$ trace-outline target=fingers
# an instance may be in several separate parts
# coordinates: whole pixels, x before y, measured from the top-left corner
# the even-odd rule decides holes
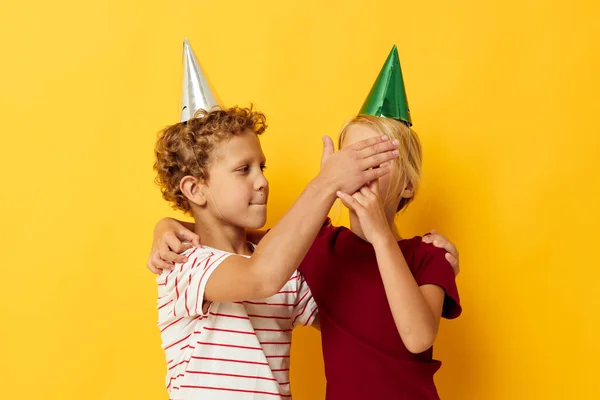
[[[360,192],[356,192],[351,196],[355,201],[357,203],[363,208],[369,207],[368,206],[368,201],[365,195],[364,195],[359,191]]]
[[[449,241],[446,237],[438,233],[434,230],[431,230],[432,233],[423,237],[423,242],[428,243],[432,243],[435,247],[442,248],[448,252],[445,255],[446,260],[448,261],[454,270],[456,276],[460,271],[460,267],[459,256],[458,251],[453,243]]]
[[[173,270],[174,264],[165,261],[161,259],[158,249],[152,253],[152,254],[148,263],[148,269],[152,272],[156,274],[160,274],[164,270]]]
[[[379,195],[379,181],[377,178],[376,180],[370,181],[368,185],[371,190],[374,194]]]
[[[184,263],[187,261],[187,257],[178,254],[167,249],[164,249],[159,251],[158,256],[161,260],[171,264],[180,263]]]
[[[375,168],[369,169],[363,172],[363,178],[364,182],[367,182],[374,181],[387,174],[391,171],[391,166],[387,165],[386,165]]]
[[[175,252],[180,253],[192,247],[201,247],[200,240],[200,236],[197,234],[187,229],[183,228],[177,232],[177,238],[181,241],[179,242],[185,241],[190,242],[192,246],[180,247],[176,249],[176,248],[170,246]],[[176,245],[175,241],[172,242]]]
[[[340,191],[337,191],[337,195],[341,200],[344,205],[345,206],[349,209],[356,211],[357,211],[362,208],[360,204],[356,199],[356,198],[345,193]]]
[[[156,274],[160,274],[164,269],[169,270],[173,270],[175,263],[183,263],[187,261],[187,257],[181,255],[171,251],[169,247],[164,245],[153,252],[148,263],[148,269],[152,272]],[[184,243],[180,246],[185,249],[193,247],[191,243]]]
[[[355,150],[360,151],[365,149],[376,144],[389,141],[389,137],[383,135],[381,136],[377,136],[362,140],[353,144],[349,147]]]
[[[185,229],[176,234],[171,232],[164,235],[164,241],[158,244],[157,249],[153,251],[148,262],[148,269],[155,274],[160,274],[162,269],[172,270],[176,263],[183,263],[187,261],[187,257],[180,254],[191,248],[195,245],[198,247],[200,246],[199,240],[199,236],[192,232],[186,229]],[[180,238],[189,240],[193,243],[188,242],[184,242]]]
[[[376,200],[376,195],[369,186],[363,186],[359,191],[360,194],[367,200],[372,201]],[[364,205],[366,204],[361,203],[363,202],[360,203]]]
[[[164,239],[165,239],[164,243],[159,243],[158,248],[159,249],[161,258],[166,261],[176,263],[182,263],[187,261],[187,257],[180,254],[194,246],[188,242],[182,242],[174,233],[170,233],[165,235]]]
[[[459,261],[449,253],[446,253],[445,256],[446,260],[449,262],[453,269],[456,277],[460,272],[460,268]]]
[[[323,136],[322,141],[323,139],[323,149],[321,163],[321,169],[325,163],[330,156],[334,153],[334,147],[332,139],[328,136]]]
[[[386,139],[384,141],[383,137],[379,138],[375,137],[370,139],[374,139],[374,143],[358,150],[356,150],[359,158],[367,158],[377,154],[384,153],[389,151],[398,150],[399,141],[395,139],[391,140],[385,136]],[[361,143],[360,141],[356,144]]]
[[[340,191],[337,192],[337,196],[341,199],[343,204],[348,208],[358,212],[360,210],[365,209],[370,207],[370,204],[377,200],[376,194],[367,186],[363,186],[359,191],[351,195],[345,193]]]
[[[341,201],[344,206],[350,210],[354,210],[353,209],[352,205],[348,202],[347,202],[345,198],[344,198],[339,195],[338,194],[338,199],[339,197]]]
[[[159,274],[165,269],[172,270],[175,263],[183,263],[187,261],[187,257],[181,254],[187,250],[195,246],[200,248],[200,236],[184,228],[176,233],[171,232],[164,234],[162,242],[158,243],[157,248],[152,251],[147,267],[152,273]]]
[[[156,268],[152,263],[151,259],[150,258],[147,264],[147,268],[154,274],[159,274],[162,272],[161,269]]]
[[[366,169],[380,167],[381,165],[393,160],[397,159],[399,155],[398,150],[385,151],[387,152],[378,153],[362,159],[358,159],[358,164],[361,169],[366,170]]]
[[[397,148],[398,144],[393,145],[388,136],[383,135],[381,136],[377,136],[362,140],[351,145],[350,148],[359,152],[362,157],[366,157],[375,153],[379,151],[375,150],[377,149],[380,151],[392,150],[393,148]],[[381,145],[379,144],[384,144],[384,147],[376,147],[376,149],[370,149],[374,146]]]
[[[175,239],[171,239],[169,246],[174,252],[178,253],[182,253],[188,249],[194,247],[201,247],[200,240],[200,236],[193,232],[186,229],[182,229],[181,231],[177,232]],[[171,244],[176,247],[171,247],[170,243]],[[165,236],[165,241],[167,240]]]
[[[201,240],[199,236],[196,237],[198,238],[192,240],[191,242],[194,247],[198,248],[202,247],[201,242]]]
[[[432,244],[436,247],[445,249],[448,252],[456,259],[460,258],[459,257],[458,252],[454,244],[451,242],[444,236],[438,233],[435,234],[427,235],[428,240],[427,242]]]
[[[435,245],[434,246],[442,248],[448,243],[449,243],[447,239],[442,235],[432,230],[431,232],[423,237],[423,241],[427,243],[431,243]]]
[[[160,268],[161,262],[165,262],[172,266],[176,263],[183,263],[187,260],[185,257],[173,252],[166,247],[159,247],[157,253],[156,258],[154,265]]]

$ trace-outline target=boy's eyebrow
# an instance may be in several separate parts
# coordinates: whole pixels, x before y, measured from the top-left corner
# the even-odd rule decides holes
[[[237,165],[245,164],[249,164],[256,160],[257,159],[259,159],[261,164],[262,164],[266,163],[267,160],[265,156],[257,157],[251,156],[247,156],[249,157],[245,157],[237,159],[234,163]]]

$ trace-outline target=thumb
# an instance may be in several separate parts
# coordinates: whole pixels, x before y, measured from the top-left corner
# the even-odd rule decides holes
[[[324,136],[322,137],[323,143],[323,149],[321,163],[321,167],[322,169],[327,160],[334,152],[334,146],[332,140],[329,136]]]
[[[200,247],[201,245],[200,240],[200,236],[193,232],[187,229],[182,229],[178,234],[180,240],[185,241],[191,242],[195,247]]]
[[[340,192],[337,193],[338,198],[339,198],[344,206],[350,210],[353,210],[352,203],[352,197],[345,193],[340,191]]]
[[[369,189],[377,196],[379,196],[379,179],[372,180],[374,181],[369,182]]]

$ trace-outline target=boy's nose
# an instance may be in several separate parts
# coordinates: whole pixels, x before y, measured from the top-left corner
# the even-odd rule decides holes
[[[255,189],[258,191],[264,190],[268,189],[268,181],[264,175],[264,174],[261,173],[259,177],[256,179],[255,184]]]

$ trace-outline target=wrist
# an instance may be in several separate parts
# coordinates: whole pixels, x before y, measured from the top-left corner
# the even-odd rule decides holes
[[[325,174],[321,173],[315,177],[306,188],[309,189],[314,190],[328,197],[333,197],[334,199],[338,196],[336,193],[339,187],[334,180],[328,177]]]
[[[395,236],[389,228],[377,234],[374,238],[372,244],[376,251],[385,248],[389,248],[393,246],[397,246],[397,242]]]
[[[172,218],[168,217],[166,217],[159,220],[154,229],[155,233],[163,234],[167,231],[176,229],[176,227],[177,221]]]
[[[168,217],[166,217],[161,219],[156,223],[155,227],[155,231],[158,231],[164,229],[169,226],[170,222],[171,224],[172,219]]]

